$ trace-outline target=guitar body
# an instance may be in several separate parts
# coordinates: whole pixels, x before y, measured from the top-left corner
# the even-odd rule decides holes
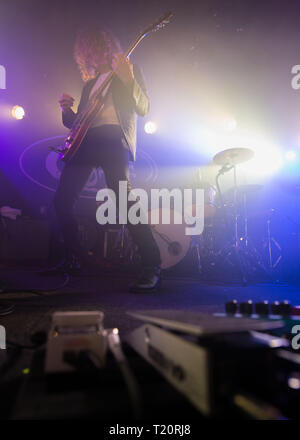
[[[91,124],[98,112],[100,112],[104,104],[98,101],[94,104],[92,108],[90,108],[87,114],[71,129],[66,139],[62,148],[62,153],[60,159],[67,162],[73,158],[78,151],[87,132],[91,125]]]

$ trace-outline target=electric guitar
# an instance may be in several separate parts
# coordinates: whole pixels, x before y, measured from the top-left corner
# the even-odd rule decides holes
[[[63,146],[55,151],[60,152],[60,159],[66,162],[73,158],[79,149],[82,142],[87,132],[96,116],[102,109],[104,105],[104,92],[114,78],[115,73],[111,72],[99,88],[90,99],[84,111],[77,116],[71,129],[64,142]],[[157,20],[138,35],[127,51],[124,55],[128,57],[143,39],[147,35],[152,32],[160,29],[166,25],[170,20],[173,14],[169,12]]]

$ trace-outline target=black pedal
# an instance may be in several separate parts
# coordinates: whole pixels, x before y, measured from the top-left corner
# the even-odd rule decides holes
[[[279,306],[280,314],[284,316],[290,316],[291,314],[292,308],[290,302],[286,300],[285,300],[281,302]]]
[[[281,301],[283,302],[275,301],[271,306],[271,313],[274,315],[286,316],[290,316],[292,313],[292,306],[288,300]]]
[[[241,302],[239,308],[240,314],[249,316],[253,314],[253,305],[252,300],[248,300],[247,302]]]
[[[226,313],[230,315],[233,315],[237,313],[238,305],[238,304],[237,300],[231,300],[233,301],[226,302],[225,307]]]
[[[262,316],[268,316],[269,314],[269,303],[268,301],[264,301],[255,304],[255,310],[257,315]]]
[[[279,301],[274,301],[271,305],[271,313],[274,315],[281,315],[281,309]]]

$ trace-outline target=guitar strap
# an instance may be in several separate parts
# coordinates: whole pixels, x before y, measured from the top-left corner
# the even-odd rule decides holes
[[[107,77],[110,73],[110,71],[106,73],[101,75],[101,74],[99,75],[94,84],[91,90],[89,95],[89,99],[91,99],[97,92],[104,82]],[[103,91],[102,96],[104,96],[104,100],[108,94],[110,90],[113,79],[107,86],[105,90]]]

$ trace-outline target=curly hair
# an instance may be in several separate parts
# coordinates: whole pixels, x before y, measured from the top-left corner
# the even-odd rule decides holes
[[[114,54],[118,53],[122,51],[119,40],[113,35],[111,31],[97,27],[87,27],[81,29],[78,33],[75,41],[74,50],[74,58],[79,68],[83,81],[86,82],[94,77],[89,68],[89,66],[96,66],[105,60],[107,64],[111,65]]]

